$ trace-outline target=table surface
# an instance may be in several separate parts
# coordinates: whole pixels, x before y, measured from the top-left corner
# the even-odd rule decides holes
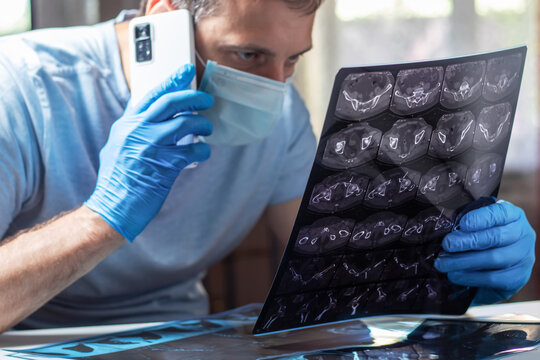
[[[17,349],[32,348],[41,345],[67,341],[82,338],[153,326],[163,324],[159,322],[154,323],[125,324],[51,329],[8,331],[0,335],[0,359],[9,359],[13,360],[13,357],[8,357],[9,353],[6,349]],[[540,300],[536,301],[519,302],[482,306],[471,307],[463,317],[471,318],[480,320],[519,321],[533,321],[540,322]],[[540,349],[531,352],[505,357],[508,359],[540,359]],[[429,317],[434,317],[431,315],[421,316],[413,315],[418,318]]]

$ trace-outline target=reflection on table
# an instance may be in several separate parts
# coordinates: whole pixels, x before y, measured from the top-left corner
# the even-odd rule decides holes
[[[12,331],[0,336],[0,347],[22,345],[24,338],[32,340],[34,345],[13,352],[3,351],[0,355],[0,359],[116,359],[196,359],[200,358],[223,359],[381,359],[493,359],[517,353],[514,358],[536,358],[539,353],[536,349],[540,343],[540,321],[527,321],[521,316],[514,315],[503,318],[504,322],[487,321],[484,316],[512,312],[528,312],[532,315],[538,315],[540,302],[531,302],[471,308],[469,316],[457,318],[444,317],[434,318],[410,316],[375,317],[358,320],[260,336],[252,336],[251,331],[261,308],[261,304],[252,304],[227,312],[193,320],[176,321],[120,332],[115,331],[130,329],[130,326],[111,326],[95,327],[99,330],[92,335],[92,327],[78,329],[80,337],[95,335],[77,341],[69,337],[70,329],[49,329],[48,336],[65,333],[54,339],[47,336],[46,330],[28,331]],[[42,346],[35,345],[39,341],[54,341],[69,340]],[[42,337],[32,338],[32,334],[41,333]]]

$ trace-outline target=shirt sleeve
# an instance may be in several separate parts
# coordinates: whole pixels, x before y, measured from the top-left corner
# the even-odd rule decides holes
[[[36,169],[39,165],[39,154],[29,110],[22,92],[9,70],[0,63],[0,241],[4,238],[13,220],[21,211],[34,192],[38,181]],[[24,74],[20,74],[21,78],[18,84],[24,84]]]
[[[272,205],[292,200],[303,195],[310,172],[313,165],[313,161],[315,156],[317,143],[311,126],[309,113],[303,101],[297,91],[293,86],[289,86],[288,95],[284,104],[283,116],[289,129],[289,140],[282,163],[281,170],[277,185],[271,197],[270,202]]]

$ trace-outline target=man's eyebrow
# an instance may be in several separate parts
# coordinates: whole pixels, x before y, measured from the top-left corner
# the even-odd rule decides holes
[[[249,44],[244,44],[242,45],[222,45],[218,47],[221,50],[238,51],[251,52],[255,52],[260,53],[271,56],[275,56],[276,54],[272,51],[266,48],[257,45]]]
[[[291,59],[293,57],[298,57],[308,52],[312,49],[312,45],[309,46],[309,47],[302,51],[298,53],[291,56],[290,55]]]
[[[257,45],[251,44],[240,45],[223,45],[219,46],[219,50],[227,50],[251,52],[255,52],[263,54],[270,56],[275,56],[276,53],[266,48]],[[312,49],[312,45],[308,45],[310,46],[296,54],[290,56],[290,58],[297,57],[302,55]]]

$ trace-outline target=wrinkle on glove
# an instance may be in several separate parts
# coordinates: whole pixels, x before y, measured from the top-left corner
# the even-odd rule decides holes
[[[535,241],[536,235],[528,221],[523,210],[508,202],[501,200],[494,204],[470,211],[462,217],[454,231],[446,235],[442,244],[444,251],[435,261],[436,269],[447,274],[450,281],[463,286],[478,287],[478,292],[473,302],[474,305],[494,303],[508,299],[526,284],[530,277],[535,260]]]
[[[84,205],[99,214],[116,230],[130,242],[140,233],[159,211],[180,171],[190,163],[206,161],[210,155],[210,147],[203,143],[195,143],[184,145],[177,145],[179,140],[190,134],[205,136],[212,134],[212,123],[204,117],[193,113],[211,107],[213,103],[212,96],[203,92],[188,89],[195,74],[195,68],[191,64],[183,67],[150,93],[137,104],[129,104],[123,116],[112,125],[107,143],[100,152],[100,166],[95,190]]]

